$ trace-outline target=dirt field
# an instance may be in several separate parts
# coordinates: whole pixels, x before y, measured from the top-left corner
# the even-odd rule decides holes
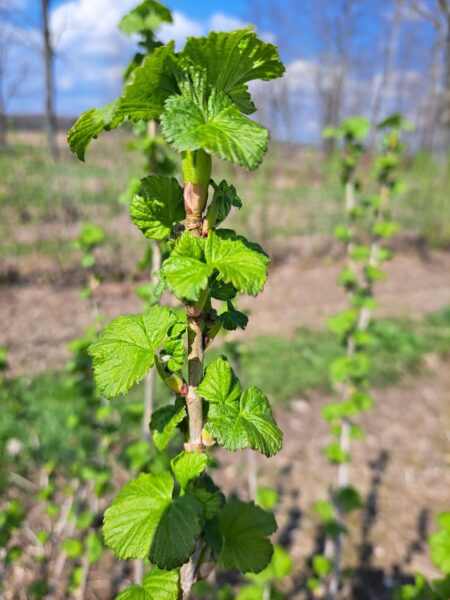
[[[358,600],[390,599],[393,587],[418,570],[430,576],[437,576],[427,556],[425,540],[435,528],[434,516],[450,507],[450,361],[443,362],[430,356],[428,376],[420,379],[409,377],[401,385],[375,392],[376,408],[360,421],[366,432],[366,440],[355,443],[351,473],[352,482],[360,491],[368,504],[365,512],[356,514],[350,521],[351,542],[346,546],[346,566],[356,569],[357,575],[352,597]],[[261,484],[279,488],[282,500],[277,512],[280,541],[288,546],[295,563],[295,573],[286,586],[291,598],[304,598],[299,590],[303,582],[305,559],[311,556],[320,538],[318,523],[312,509],[314,501],[327,497],[327,484],[334,475],[322,453],[328,439],[327,427],[320,417],[320,409],[329,399],[322,395],[314,394],[305,398],[295,398],[287,411],[278,411],[277,419],[284,434],[283,450],[268,462],[258,456],[258,464],[261,468]],[[221,456],[225,469],[223,482],[225,489],[231,491],[248,487],[246,467],[231,454],[223,452]]]
[[[409,376],[399,385],[375,393],[377,407],[362,420],[367,436],[365,442],[356,442],[351,479],[366,497],[368,509],[351,520],[351,540],[346,549],[346,564],[357,570],[352,597],[358,600],[378,600],[390,598],[392,587],[417,570],[434,575],[423,541],[434,527],[434,515],[450,507],[450,363],[430,354],[427,358],[428,375],[417,378]],[[289,409],[278,409],[278,420],[284,432],[284,450],[268,462],[257,459],[261,469],[261,483],[277,487],[282,495],[278,509],[279,541],[289,548],[295,563],[294,575],[286,583],[285,589],[293,599],[302,598],[300,587],[304,584],[305,562],[320,541],[317,521],[312,510],[313,501],[326,497],[326,487],[333,473],[321,453],[328,440],[327,429],[320,416],[320,408],[328,399],[323,394],[313,393],[305,397],[292,399]],[[62,280],[52,285],[33,282],[0,287],[0,342],[9,348],[12,374],[22,374],[62,367],[67,357],[66,344],[91,323],[87,303],[79,298],[79,273],[74,272],[74,285]],[[286,259],[274,263],[265,292],[256,299],[243,302],[252,312],[247,332],[251,335],[270,334],[289,335],[296,326],[322,329],[325,319],[345,306],[345,299],[335,284],[341,261],[330,254],[315,260],[305,256],[304,245],[293,245]],[[410,251],[399,254],[387,268],[388,278],[378,286],[379,315],[419,317],[450,303],[450,253],[436,252],[420,253]],[[140,303],[133,291],[136,281],[106,282],[100,288],[98,300],[108,319],[120,314],[140,311]],[[247,489],[247,473],[245,461],[222,451],[220,456],[224,466],[222,481],[227,491]],[[103,597],[98,590],[100,574],[94,569],[92,579],[96,592],[87,597],[109,599],[107,591]]]
[[[11,373],[16,374],[40,372],[49,368],[60,368],[67,358],[66,343],[79,335],[93,321],[87,303],[79,298],[79,286],[83,273],[72,271],[73,286],[67,274],[62,284],[47,285],[40,283],[0,286],[0,345],[6,345],[10,353]],[[327,318],[345,307],[345,295],[336,287],[336,279],[341,267],[340,261],[326,257],[314,261],[305,254],[304,243],[293,246],[286,259],[273,265],[265,291],[255,299],[248,297],[241,304],[251,310],[250,320],[246,333],[251,336],[266,334],[290,335],[298,325],[322,329]],[[410,252],[398,255],[387,267],[387,280],[378,284],[377,293],[380,305],[378,315],[418,318],[450,302],[450,253],[429,251],[425,254]],[[99,288],[98,301],[108,320],[119,315],[139,312],[142,306],[133,291],[137,282],[126,281],[118,283],[107,281]]]

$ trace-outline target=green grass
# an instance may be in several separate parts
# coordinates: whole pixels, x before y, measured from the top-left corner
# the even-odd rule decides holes
[[[83,163],[71,157],[66,149],[61,161],[55,166],[48,157],[45,146],[35,147],[21,143],[12,147],[11,151],[0,153],[0,169],[3,175],[0,185],[0,216],[4,236],[14,239],[14,229],[6,226],[12,210],[19,222],[71,221],[89,219],[94,221],[128,210],[119,200],[131,177],[143,176],[143,166],[137,154],[128,151],[126,147],[129,133],[116,133],[95,142],[89,150],[87,162]],[[243,170],[221,161],[215,161],[214,176],[217,181],[223,178],[232,179],[243,201],[243,207],[233,218],[235,226],[243,230],[248,236],[264,241],[275,239],[282,244],[283,238],[297,235],[330,234],[343,217],[342,192],[335,157],[325,162],[316,149],[290,149],[272,144],[266,160],[261,167],[250,175]],[[434,247],[450,246],[450,203],[447,198],[450,187],[450,160],[441,163],[431,155],[421,153],[405,159],[400,170],[400,177],[405,183],[405,189],[394,201],[394,212],[402,227],[416,232]],[[371,165],[369,160],[364,166],[361,176],[364,182],[370,177]]]
[[[15,257],[24,257],[29,256],[34,253],[38,253],[45,256],[53,256],[58,255],[60,259],[66,259],[74,252],[74,244],[72,240],[60,239],[50,239],[46,240],[42,239],[34,242],[16,242],[12,240],[9,240],[3,243],[0,248],[0,255],[2,258]]]
[[[238,366],[242,382],[246,386],[257,385],[276,403],[285,402],[312,389],[330,391],[328,372],[330,365],[334,359],[343,353],[343,349],[331,332],[312,332],[301,328],[295,337],[290,340],[278,337],[268,336],[254,338],[245,344],[232,344],[220,349],[215,349],[215,354],[223,352],[234,357],[234,363]],[[424,371],[423,359],[425,355],[432,352],[444,355],[450,352],[450,306],[431,314],[422,321],[383,319],[374,322],[372,329],[376,340],[372,356],[373,368],[371,383],[375,388],[395,384],[407,373],[419,373]]]
[[[83,393],[84,388],[76,385],[66,372],[48,372],[37,376],[8,379],[0,386],[0,404],[3,408],[0,423],[0,490],[8,471],[22,472],[31,463],[43,463],[55,457],[68,469],[80,459],[80,450],[85,456],[95,451],[94,430],[90,421],[92,410],[89,393]],[[327,332],[312,332],[302,328],[292,340],[268,336],[255,338],[244,344],[237,343],[212,346],[210,360],[222,352],[226,353],[238,371],[244,386],[256,385],[269,395],[271,401],[280,404],[313,390],[331,391],[327,372],[331,362],[344,351],[332,334]],[[374,323],[373,330],[376,335],[376,344],[374,348],[372,386],[377,387],[395,384],[407,373],[425,373],[423,359],[426,354],[432,352],[443,355],[450,352],[450,305],[440,311],[431,314],[421,321],[383,319]],[[113,400],[112,404],[120,424],[120,435],[117,441],[119,454],[123,455],[124,448],[138,438],[142,420],[144,391],[142,383],[126,395]],[[161,406],[169,401],[170,395],[157,377],[155,396],[155,407]],[[24,446],[17,456],[9,456],[6,450],[9,439],[16,439]],[[74,416],[78,422],[73,425]]]
[[[14,146],[10,151],[0,153],[0,169],[2,176],[0,191],[0,210],[13,209],[21,222],[46,222],[54,220],[77,220],[91,215],[99,205],[106,207],[109,214],[116,214],[124,208],[119,199],[127,185],[128,180],[140,170],[136,157],[126,151],[123,136],[117,136],[109,146],[101,145],[97,153],[92,153],[91,160],[85,164],[65,154],[56,165],[49,158],[44,148],[22,144]],[[105,154],[108,160],[102,159]]]
[[[2,409],[2,417],[0,421],[0,491],[6,482],[6,478],[11,471],[21,473],[29,469],[31,464],[43,464],[56,459],[69,473],[71,468],[88,458],[95,462],[96,451],[95,428],[92,422],[92,402],[88,394],[83,394],[83,388],[74,384],[73,379],[65,372],[49,371],[32,377],[24,377],[9,379],[0,384],[0,405]],[[120,424],[120,434],[115,444],[120,455],[130,443],[139,439],[143,412],[144,389],[142,384],[133,389],[128,395],[114,399],[111,403],[116,416],[115,421]],[[156,406],[169,402],[169,394],[161,382],[157,380],[156,391]],[[22,446],[19,454],[12,456],[7,452],[7,444],[10,439],[17,440]]]

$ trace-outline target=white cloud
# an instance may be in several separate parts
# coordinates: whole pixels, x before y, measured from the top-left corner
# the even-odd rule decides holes
[[[248,25],[245,21],[221,12],[214,13],[208,20],[201,21],[190,19],[176,10],[173,14],[173,24],[164,24],[159,31],[159,38],[165,43],[171,40],[175,40],[177,48],[183,47],[187,37],[207,35],[211,31],[231,31],[243,28]],[[261,32],[260,35],[266,41],[274,42],[275,36],[269,32]]]
[[[192,36],[202,36],[205,32],[205,25],[201,22],[195,20],[191,20],[182,13],[175,11],[173,14],[173,23],[169,24],[163,24],[159,31],[158,37],[165,43],[174,39],[178,48],[183,46],[187,37]]]
[[[70,0],[53,9],[50,14],[50,27],[56,54],[55,68],[57,109],[62,114],[73,114],[90,107],[85,104],[86,99],[98,98],[94,105],[99,106],[111,100],[118,92],[122,84],[122,73],[137,48],[135,39],[128,37],[118,30],[118,24],[122,16],[136,5],[136,0]],[[178,49],[182,48],[187,37],[207,35],[209,31],[228,31],[244,27],[246,23],[240,19],[222,12],[217,12],[202,20],[190,18],[182,12],[174,11],[172,24],[165,24],[161,27],[158,37],[164,42],[174,39]],[[25,51],[24,59],[34,66],[31,70],[41,90],[39,101],[33,100],[36,110],[42,110],[44,94],[42,83],[42,72],[43,66],[40,53],[35,50],[42,46],[40,31],[28,29],[17,33],[23,37],[26,33],[28,45],[34,47]],[[7,0],[18,7],[26,0]],[[264,39],[273,41],[273,36],[269,33],[261,33]],[[24,40],[20,40],[22,49]]]
[[[118,24],[122,16],[136,4],[135,0],[72,0],[52,10],[50,18],[50,26],[57,56],[56,69],[56,87],[62,94],[75,96],[78,89],[80,97],[84,95],[84,89],[87,84],[92,88],[90,95],[99,97],[95,104],[99,105],[108,100],[110,95],[115,92],[122,76],[123,68],[134,52],[135,44],[118,30]],[[83,105],[74,110],[89,108]]]
[[[247,26],[247,23],[237,18],[219,12],[212,15],[209,21],[209,29],[213,31],[231,31],[243,28]]]

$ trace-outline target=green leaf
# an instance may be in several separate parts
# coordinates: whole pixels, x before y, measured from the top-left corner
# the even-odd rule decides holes
[[[216,486],[212,480],[208,475],[204,475],[204,476],[189,483],[188,489],[189,493],[195,496],[203,505],[205,519],[208,520],[212,519],[217,515],[224,504],[225,500],[224,496],[220,489]]]
[[[448,600],[450,597],[450,575],[449,575],[443,579],[433,580],[433,584],[434,590],[436,594],[436,598],[432,600]]]
[[[400,224],[396,222],[390,221],[384,221],[375,224],[372,230],[375,235],[384,238],[388,238],[392,236],[397,233],[400,228]]]
[[[187,495],[173,499],[172,495],[174,486],[172,475],[166,471],[158,475],[142,474],[124,486],[110,507],[106,510],[104,518],[104,535],[107,546],[121,559],[134,558],[142,559],[149,555],[151,562],[164,569],[171,569],[183,565],[194,550],[196,541],[201,531],[203,512],[202,504],[193,496]]]
[[[196,546],[196,542],[201,533],[204,517],[203,505],[195,496],[187,494],[173,500],[162,516],[152,543],[149,557],[151,562],[164,569],[172,569],[180,566],[188,561]]]
[[[241,388],[239,381],[227,360],[224,356],[220,356],[209,364],[206,370],[205,375],[197,390],[197,394],[209,402],[216,403],[232,403],[240,398]]]
[[[225,283],[231,283],[239,292],[255,295],[261,292],[264,287],[267,276],[267,267],[270,261],[265,253],[256,245],[250,243],[243,236],[239,236],[230,230],[210,231],[205,244],[205,256],[206,262],[219,272]]]
[[[450,535],[450,512],[443,512],[438,515],[437,520],[438,525],[439,523],[440,528],[449,533]]]
[[[409,584],[397,588],[394,592],[393,600],[438,600],[428,583],[422,575],[418,574],[415,577],[415,581],[414,585]]]
[[[86,253],[82,258],[80,264],[82,268],[87,269],[88,269],[95,265],[96,261],[96,258],[94,254],[90,253]]]
[[[82,582],[84,575],[85,575],[83,567],[79,566],[75,566],[70,572],[69,576],[69,580],[67,590],[69,594],[73,594],[80,586]],[[43,596],[39,596],[40,599]]]
[[[351,242],[353,238],[352,232],[349,229],[349,228],[341,224],[341,225],[336,226],[335,230],[334,231],[335,238],[342,242],[347,243]]]
[[[125,33],[129,35],[136,33],[146,33],[156,31],[162,23],[172,23],[172,16],[170,10],[155,0],[145,0],[132,10],[121,19],[119,23],[119,28]]]
[[[62,542],[62,548],[69,558],[74,559],[79,558],[83,553],[83,545],[81,541],[73,538],[69,538]]]
[[[122,488],[110,507],[105,511],[103,531],[106,545],[111,549],[118,558],[125,559],[131,558],[142,559],[148,556],[153,538],[162,516],[171,503],[174,484],[171,474],[166,472],[157,475],[141,474]]]
[[[231,32],[211,33],[206,37],[195,38],[189,37],[181,56],[206,69],[208,83],[213,87],[235,96],[235,100],[246,90],[241,85],[256,79],[269,80],[280,77],[286,71],[280,59],[276,46],[258,39],[251,26],[244,29]]]
[[[364,275],[367,281],[379,281],[385,279],[386,275],[384,271],[377,267],[369,264],[364,267]]]
[[[350,462],[351,458],[349,453],[340,447],[339,443],[333,442],[327,446],[325,450],[325,454],[332,464],[341,464]]]
[[[166,449],[171,439],[174,435],[177,427],[187,415],[185,405],[183,401],[177,399],[174,405],[167,405],[153,412],[150,424],[150,428],[152,432],[152,438],[156,447],[161,451]]]
[[[171,460],[171,468],[182,490],[185,490],[189,482],[199,476],[205,469],[208,463],[208,458],[205,453],[195,452],[189,452],[183,451]]]
[[[273,546],[267,537],[276,531],[276,524],[274,516],[251,503],[245,503],[239,500],[233,500],[225,505],[219,516],[219,530],[221,546],[217,561],[226,568],[237,569],[244,573],[251,572],[258,573],[269,564],[273,553]]]
[[[365,118],[360,116],[356,116],[345,119],[340,126],[343,133],[346,135],[356,139],[357,140],[364,140],[370,128],[370,122]]]
[[[167,97],[176,91],[171,64],[174,59],[174,43],[171,42],[165,46],[157,48],[154,53],[144,59],[142,65],[134,69],[130,82],[126,85],[122,97],[100,109],[91,109],[83,113],[68,133],[68,141],[71,151],[77,154],[78,158],[84,161],[86,150],[92,140],[96,138],[102,131],[117,128],[127,117],[133,121],[158,119],[164,107],[164,103]]]
[[[178,241],[173,252],[163,265],[162,272],[169,286],[179,299],[197,300],[202,290],[206,288],[212,268],[204,262],[204,240],[201,238],[195,238],[186,230]]]
[[[134,69],[130,82],[125,86],[123,94],[117,103],[116,116],[122,118],[127,117],[133,121],[143,120],[148,121],[159,118],[164,109],[164,103],[169,96],[177,91],[173,74],[173,63],[175,59],[174,48],[174,42],[170,42],[166,45],[156,48],[154,52],[145,58],[141,66]]]
[[[334,511],[333,506],[331,502],[327,500],[320,500],[314,503],[314,511],[322,521],[326,523],[334,520]]]
[[[412,130],[414,128],[412,124],[404,119],[404,117],[399,113],[394,113],[376,125],[378,130],[390,128],[400,129],[404,129],[408,131]]]
[[[164,345],[161,355],[163,361],[170,371],[175,372],[179,370],[183,367],[185,360],[186,352],[183,340],[184,339],[178,338],[176,339],[169,339]]]
[[[336,492],[335,496],[336,502],[344,513],[346,513],[363,508],[363,501],[359,493],[356,489],[351,486],[345,486],[339,488]]]
[[[450,513],[441,513],[438,518],[438,522],[442,529],[429,537],[429,544],[431,552],[431,557],[435,566],[446,575],[450,575]]]
[[[240,400],[236,400],[217,403],[212,403],[209,409],[206,427],[207,431],[216,438],[219,443],[229,450],[234,451],[249,447],[269,457],[275,454],[282,448],[282,433],[274,421],[267,397],[256,386],[246,390],[242,395]]]
[[[306,583],[307,588],[313,592],[315,592],[319,590],[321,585],[320,580],[314,577],[308,577]]]
[[[103,554],[103,545],[99,537],[96,533],[92,532],[87,536],[86,543],[87,555],[88,561],[90,565],[95,564],[99,561]]]
[[[259,573],[246,575],[249,579],[263,585],[281,580],[290,574],[293,566],[293,562],[287,551],[279,545],[274,545],[274,550],[272,558],[270,562],[264,570]]]
[[[358,279],[353,270],[349,268],[344,268],[340,273],[337,280],[338,285],[343,287],[348,290],[350,290],[356,287],[358,283]]]
[[[339,357],[332,362],[330,366],[330,374],[333,381],[340,382],[348,380],[357,381],[361,381],[368,375],[370,368],[370,358],[367,354],[359,353],[352,356],[343,356]]]
[[[252,99],[247,84],[243,84],[231,92],[230,91],[229,96],[233,103],[237,106],[239,110],[245,114],[250,115],[256,111],[256,107]]]
[[[265,128],[242,114],[236,106],[222,93],[213,93],[208,100],[208,105],[206,110],[202,108],[191,98],[184,96],[173,96],[167,99],[164,112],[161,119],[163,133],[167,140],[180,152],[202,149],[212,155],[240,165],[249,170],[256,168],[261,162],[267,149],[269,134]]]
[[[352,259],[358,262],[369,260],[371,251],[370,247],[363,245],[357,245],[352,248],[350,255]]]
[[[87,148],[92,140],[97,138],[102,131],[114,129],[122,122],[124,117],[117,117],[116,112],[118,101],[114,101],[102,108],[98,109],[91,109],[83,113],[78,119],[68,133],[68,141],[70,149],[81,161],[85,161],[85,153]]]
[[[231,284],[226,284],[220,276],[212,281],[210,288],[211,296],[216,299],[223,301],[227,301],[232,299],[236,296],[237,292],[236,288]]]
[[[89,251],[95,247],[100,245],[104,243],[106,237],[105,232],[102,228],[93,223],[87,222],[83,224],[83,225],[79,235],[76,241],[78,246],[85,249]]]
[[[130,206],[130,212],[133,223],[140,229],[147,238],[159,240],[164,240],[171,234],[174,223],[184,220],[185,216],[183,201],[183,190],[176,179],[162,176],[150,176],[141,180],[141,186],[139,191],[134,197]]]
[[[327,320],[327,326],[329,330],[341,336],[347,335],[356,327],[358,319],[358,312],[353,309],[349,309],[351,310],[346,310],[332,317]]]
[[[326,405],[322,408],[322,414],[325,420],[329,421],[333,421],[350,417],[358,412],[353,402],[347,399],[342,401],[333,402]]]
[[[160,570],[157,566],[152,566],[151,570],[143,577],[142,585],[134,585],[126,589],[116,597],[116,600],[156,600],[178,600],[180,591],[179,582],[179,574],[178,570],[166,571]]]
[[[76,522],[76,525],[77,529],[84,530],[88,529],[91,525],[95,517],[95,513],[92,511],[85,511],[78,515]]]
[[[265,487],[258,487],[256,497],[256,504],[262,508],[266,510],[273,510],[279,501],[279,495],[277,491],[271,488]]]
[[[154,306],[144,315],[132,315],[120,317],[112,321],[93,344],[89,348],[89,353],[93,358],[94,375],[99,392],[107,397],[114,397],[129,390],[132,386],[143,378],[154,363],[154,355],[164,340],[170,327],[177,321],[175,313],[166,307]]]
[[[242,208],[242,202],[237,194],[234,186],[229,184],[224,179],[218,185],[212,180],[211,183],[214,189],[214,194],[208,209],[206,217],[210,228],[215,227],[225,220],[231,210],[232,206],[239,208]]]
[[[244,330],[248,323],[248,318],[246,314],[235,309],[232,303],[229,300],[227,303],[227,310],[219,315],[220,320],[224,329],[231,331],[235,331],[238,327]]]
[[[178,298],[194,301],[198,299],[201,293],[207,286],[209,277],[214,271],[218,271],[224,283],[233,285],[238,291],[255,295],[263,289],[267,276],[267,266],[270,261],[267,256],[258,245],[249,243],[243,236],[238,236],[231,230],[211,231],[206,239],[192,237],[188,231],[184,232],[171,255],[164,263],[162,270],[164,276],[169,286]]]
[[[314,573],[320,577],[324,577],[330,573],[332,569],[332,564],[330,560],[325,556],[319,555],[313,556],[313,567]]]

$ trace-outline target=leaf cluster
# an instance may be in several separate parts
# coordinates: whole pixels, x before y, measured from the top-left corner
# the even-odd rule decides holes
[[[112,129],[127,121],[137,122],[155,120],[161,123],[163,136],[178,152],[201,150],[252,170],[259,165],[267,148],[268,130],[246,116],[256,111],[247,86],[249,82],[256,79],[268,80],[281,76],[284,72],[284,67],[280,60],[275,46],[258,39],[251,27],[229,33],[214,33],[202,38],[190,38],[182,52],[175,52],[173,42],[156,48],[132,72],[120,98],[104,108],[89,110],[81,116],[70,131],[68,138],[71,149],[83,161],[87,145],[103,131]]]

